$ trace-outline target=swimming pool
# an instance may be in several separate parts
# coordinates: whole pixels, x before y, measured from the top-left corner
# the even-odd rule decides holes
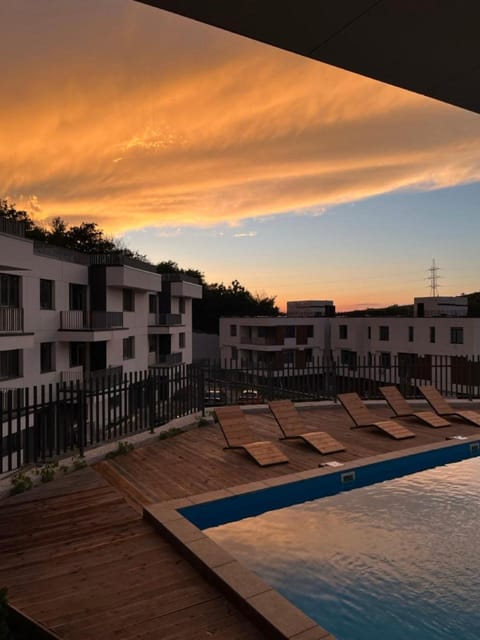
[[[476,558],[480,537],[476,526],[480,519],[480,457],[426,470],[361,488],[271,511],[236,522],[231,522],[206,530],[207,534],[340,640],[388,639],[443,640],[454,638],[461,640],[476,640],[480,633],[480,609],[477,604],[480,593],[480,578]]]

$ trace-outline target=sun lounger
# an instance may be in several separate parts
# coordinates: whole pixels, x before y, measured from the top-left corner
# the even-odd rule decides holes
[[[239,449],[243,450],[255,460],[259,466],[267,466],[275,464],[288,462],[288,458],[278,448],[275,443],[268,441],[258,441],[252,431],[245,415],[239,406],[228,406],[215,408],[215,413],[223,434],[228,445],[225,449]]]
[[[414,433],[399,423],[393,420],[383,420],[371,412],[358,395],[357,393],[345,393],[337,396],[342,405],[350,416],[354,423],[354,428],[373,426],[384,432],[391,437],[398,440],[414,437]]]
[[[346,447],[326,432],[320,431],[307,431],[301,415],[290,399],[269,402],[269,407],[283,435],[282,439],[300,439],[317,451],[324,455],[344,451]]]
[[[434,386],[430,385],[417,386],[420,391],[434,411],[440,416],[454,416],[460,418],[473,425],[480,426],[480,413],[469,410],[456,410],[451,406]]]
[[[389,386],[387,387],[380,387],[379,390],[394,413],[396,417],[403,417],[407,418],[412,417],[416,418],[433,428],[439,428],[451,426],[449,422],[437,414],[431,411],[423,411],[415,412],[396,386]]]

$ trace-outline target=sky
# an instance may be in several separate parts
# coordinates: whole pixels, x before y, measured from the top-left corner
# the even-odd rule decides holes
[[[182,267],[202,270],[207,281],[230,283],[235,278],[255,294],[273,296],[282,310],[289,299],[333,299],[338,310],[410,303],[414,296],[429,295],[429,268],[434,257],[439,268],[441,296],[480,290],[480,215],[480,116],[475,114],[129,0],[1,0],[0,66],[2,81],[0,112],[0,197],[10,199],[44,225],[58,215],[74,225],[89,220],[154,262],[173,259]]]

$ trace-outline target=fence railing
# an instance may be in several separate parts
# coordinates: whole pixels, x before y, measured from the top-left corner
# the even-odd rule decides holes
[[[4,333],[13,332],[22,332],[24,327],[24,313],[23,308],[0,307],[0,332]]]
[[[4,233],[10,235],[14,235],[20,237],[25,237],[25,222],[6,218],[0,217],[0,233]]]
[[[182,318],[181,314],[169,313],[162,313],[154,315],[154,326],[169,326],[178,325],[182,324]]]
[[[123,327],[123,312],[95,311],[90,311],[73,310],[69,311],[60,311],[60,330],[104,330]]]
[[[354,391],[366,399],[382,399],[379,386],[396,385],[407,398],[421,398],[418,386],[433,383],[444,396],[466,399],[480,398],[480,357],[410,356],[395,358],[389,363],[384,359],[359,359],[348,363],[327,359],[311,360],[302,368],[291,366],[278,369],[255,366],[243,366],[234,361],[220,363],[206,362],[197,365],[157,366],[146,371],[125,374],[113,367],[95,375],[50,385],[16,390],[0,389],[0,422],[2,429],[0,440],[0,473],[16,469],[24,464],[39,462],[77,449],[81,452],[90,447],[162,425],[177,417],[189,415],[216,404],[256,403],[274,399],[289,398],[297,402],[317,400],[336,400],[338,393]],[[177,354],[170,354],[172,362]]]
[[[13,390],[0,389],[0,422],[2,429],[0,440],[0,473],[14,470],[26,464],[36,463],[65,455],[77,449],[82,455],[86,448],[141,432],[151,430],[176,418],[203,410],[203,373],[192,366],[182,365],[178,367],[157,368],[153,370],[114,375],[111,371],[107,377],[95,376],[74,381]]]

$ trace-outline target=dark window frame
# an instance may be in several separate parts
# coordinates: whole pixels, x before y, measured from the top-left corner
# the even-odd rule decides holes
[[[39,287],[40,307],[41,310],[55,310],[55,284],[54,280],[46,279],[41,278]]]
[[[339,339],[344,340],[348,339],[348,325],[344,324],[340,324],[339,327]]]
[[[19,378],[23,375],[23,349],[14,349],[10,350],[0,351],[0,380],[5,380]]]
[[[124,312],[135,312],[135,293],[134,289],[130,288],[123,288],[122,293],[122,308]]]
[[[450,343],[453,344],[464,344],[464,328],[462,327],[458,327],[454,326],[456,327],[450,327]]]
[[[123,360],[130,360],[135,358],[135,336],[129,336],[123,339]]]
[[[380,325],[379,328],[379,341],[389,341],[390,339],[390,334],[389,329],[390,329],[389,325]]]
[[[44,342],[40,344],[40,373],[48,373],[56,371],[55,360],[55,342]]]

